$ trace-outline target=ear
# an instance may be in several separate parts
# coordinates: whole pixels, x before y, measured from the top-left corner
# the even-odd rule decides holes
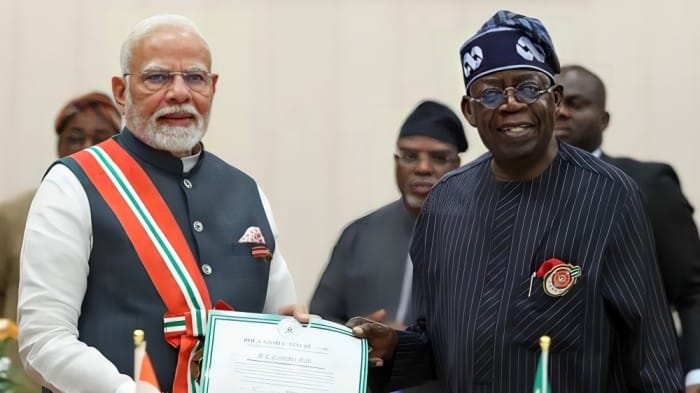
[[[124,77],[114,76],[111,81],[112,85],[113,98],[123,116],[125,108],[126,92],[126,81]]]
[[[561,85],[556,84],[552,90],[552,94],[553,94],[555,101],[556,106],[560,105],[563,99],[563,93],[564,89],[562,85]]]
[[[216,90],[216,86],[218,79],[219,75],[217,74],[213,74],[212,77],[212,95],[215,94]]]
[[[462,98],[461,103],[461,108],[463,115],[470,125],[474,127],[477,127],[475,117],[473,113],[473,109],[471,106],[471,102],[465,94]]]
[[[563,101],[563,91],[564,89],[562,85],[557,85],[553,88],[552,93],[552,95],[554,99],[555,111],[555,116],[558,115],[561,105]]]
[[[605,111],[600,120],[600,126],[601,132],[606,131],[604,130],[608,127],[610,119],[610,115],[609,112]]]

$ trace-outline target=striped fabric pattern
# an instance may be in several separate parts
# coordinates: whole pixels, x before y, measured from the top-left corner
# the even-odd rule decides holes
[[[493,225],[490,237],[490,252],[484,278],[485,283],[481,302],[478,310],[477,319],[478,323],[475,328],[475,351],[476,357],[474,365],[475,369],[474,378],[477,383],[488,383],[491,379],[493,355],[495,340],[496,324],[498,320],[499,308],[502,304],[501,299],[504,286],[504,281],[509,262],[511,247],[514,221],[521,195],[519,183],[505,183],[500,185],[499,198],[494,210]]]
[[[431,192],[416,223],[411,251],[414,267],[413,300],[420,323],[411,328],[414,334],[401,334],[389,387],[401,387],[421,380],[414,370],[430,370],[414,363],[421,361],[412,354],[432,348],[437,376],[445,392],[526,392],[532,389],[539,352],[539,337],[547,334],[552,340],[549,359],[551,391],[572,393],[597,392],[683,392],[683,384],[676,340],[658,272],[651,233],[639,190],[627,175],[580,150],[561,143],[559,155],[542,175],[531,181],[520,183],[507,269],[502,274],[502,287],[491,325],[493,342],[486,350],[481,347],[484,318],[479,311],[488,301],[486,294],[493,285],[488,278],[497,203],[501,186],[489,172],[489,153],[444,178]],[[534,279],[532,293],[528,296],[531,274],[550,257],[581,267],[582,275],[566,295],[551,298],[543,291],[541,278]],[[474,373],[486,362],[493,366],[490,378],[484,379]],[[385,375],[377,369],[376,386],[380,386]]]

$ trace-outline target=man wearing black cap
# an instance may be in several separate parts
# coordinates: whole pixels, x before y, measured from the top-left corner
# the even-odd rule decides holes
[[[683,388],[678,349],[655,258],[653,239],[639,189],[625,173],[578,149],[558,142],[553,133],[555,115],[562,98],[562,88],[553,82],[560,67],[550,37],[539,20],[499,10],[460,50],[466,93],[462,101],[463,115],[476,128],[489,152],[443,178],[432,190],[418,217],[411,242],[410,255],[413,262],[413,299],[417,323],[399,333],[380,323],[357,317],[348,322],[356,334],[370,339],[370,363],[375,367],[369,378],[375,391],[409,385],[434,376],[446,392],[532,392],[540,350],[539,337],[551,336],[546,392],[617,392],[680,393]]]
[[[401,194],[401,198],[353,222],[345,228],[334,248],[330,261],[319,282],[310,304],[310,311],[324,318],[344,323],[353,315],[366,315],[375,320],[383,321],[397,328],[403,328],[411,312],[410,301],[412,268],[408,255],[409,242],[415,219],[432,186],[447,172],[459,167],[460,159],[458,153],[466,151],[468,145],[460,119],[445,105],[432,101],[424,101],[418,105],[405,121],[400,131],[396,145],[395,160],[396,180]],[[413,392],[440,392],[434,382],[431,386],[407,390]],[[357,288],[363,288],[359,294]]]

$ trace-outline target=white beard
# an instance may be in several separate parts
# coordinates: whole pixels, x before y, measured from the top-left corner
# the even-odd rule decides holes
[[[425,200],[426,199],[407,194],[405,194],[404,197],[404,201],[409,207],[419,209],[421,208]]]
[[[155,149],[171,152],[190,152],[201,140],[206,133],[208,125],[208,114],[205,116],[200,115],[192,104],[186,104],[174,105],[162,108],[158,110],[148,119],[141,117],[133,103],[127,89],[126,98],[126,110],[124,115],[126,124],[137,136],[141,135],[144,143]],[[161,116],[177,112],[191,114],[194,118],[195,122],[190,126],[185,127],[164,125],[158,124],[157,119]]]

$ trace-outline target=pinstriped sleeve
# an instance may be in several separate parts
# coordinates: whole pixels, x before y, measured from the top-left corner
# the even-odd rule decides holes
[[[605,262],[600,282],[604,300],[609,307],[619,318],[619,329],[625,334],[620,334],[622,351],[626,354],[623,365],[629,390],[652,393],[683,392],[682,374],[677,346],[668,305],[665,296],[655,255],[654,242],[648,218],[645,213],[639,191],[633,191],[621,204],[606,251]]]
[[[429,379],[434,379],[432,355],[429,344],[424,334],[420,333],[417,324],[404,331],[398,331],[398,345],[392,360],[379,368],[370,368],[369,379],[369,386],[373,393],[380,393],[392,391],[418,385]]]

